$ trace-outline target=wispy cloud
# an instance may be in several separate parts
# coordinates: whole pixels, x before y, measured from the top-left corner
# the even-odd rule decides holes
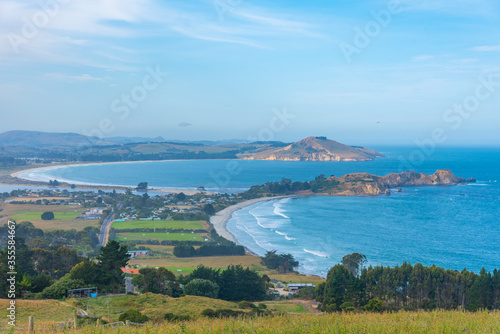
[[[18,63],[23,61],[40,62],[46,61],[51,62],[55,59],[62,63],[69,62],[81,62],[87,66],[99,65],[103,67],[112,66],[116,69],[123,65],[130,67],[134,63],[142,63],[140,52],[117,53],[117,49],[130,49],[129,43],[140,43],[145,38],[154,38],[160,42],[169,36],[177,35],[193,39],[222,43],[235,44],[264,49],[274,47],[270,36],[295,36],[299,34],[310,37],[319,37],[313,26],[298,19],[283,18],[281,14],[268,8],[253,7],[241,5],[232,15],[230,20],[218,21],[212,7],[202,2],[195,3],[173,2],[166,3],[147,0],[123,0],[54,2],[60,5],[49,15],[42,5],[34,3],[5,0],[0,3],[0,58],[5,58]],[[37,15],[46,15],[50,20],[44,25],[36,25],[36,32],[26,37],[26,25],[34,25],[33,17]],[[13,38],[17,38],[18,43],[13,42]]]
[[[452,0],[454,1],[446,0],[399,0],[399,2],[403,11],[428,11],[439,12],[451,15],[468,16],[484,16],[491,17],[495,13],[494,9],[499,5],[495,1],[489,0]]]
[[[490,45],[488,46],[481,46],[473,47],[472,49],[473,51],[482,52],[496,52],[500,51],[500,45]]]

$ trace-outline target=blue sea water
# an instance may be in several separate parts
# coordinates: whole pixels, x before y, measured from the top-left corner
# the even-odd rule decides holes
[[[408,148],[378,148],[387,158],[366,162],[306,162],[210,160],[202,161],[176,161],[78,166],[28,172],[30,178],[67,180],[82,183],[123,185],[134,186],[146,180],[151,186],[168,188],[195,189],[201,185],[212,191],[235,192],[248,189],[251,185],[288,178],[303,181],[312,179],[320,174],[340,176],[352,172],[365,172],[380,175],[412,169],[419,172],[432,173],[438,169],[451,169],[456,176],[477,178],[478,182],[470,185],[404,188],[402,193],[394,193],[390,196],[326,197],[289,198],[258,203],[236,212],[227,227],[245,247],[260,255],[270,250],[292,254],[300,263],[299,271],[322,276],[345,255],[354,252],[366,254],[369,264],[392,266],[406,261],[458,270],[467,269],[477,272],[483,267],[490,271],[500,266],[500,148],[442,148],[431,153]]]

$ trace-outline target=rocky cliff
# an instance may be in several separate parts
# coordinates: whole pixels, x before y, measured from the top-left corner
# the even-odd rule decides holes
[[[318,192],[333,195],[342,195],[346,196],[359,195],[380,195],[386,193],[386,189],[410,186],[445,185],[453,185],[462,184],[466,182],[465,178],[457,177],[449,170],[443,169],[437,171],[433,174],[429,175],[412,171],[408,171],[400,173],[392,173],[386,176],[378,176],[366,173],[357,173],[347,174],[341,177],[332,176],[326,179],[324,186],[318,189]]]

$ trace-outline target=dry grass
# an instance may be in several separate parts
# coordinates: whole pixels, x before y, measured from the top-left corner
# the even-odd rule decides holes
[[[25,213],[29,216],[29,213],[51,211],[55,213],[60,212],[75,213],[80,213],[84,211],[83,207],[76,205],[62,205],[52,206],[28,204],[5,204],[3,208],[4,209],[0,214],[3,218],[0,218],[0,225],[5,224],[10,219],[16,220],[16,216],[23,218],[22,217],[21,213]],[[52,220],[32,219],[28,220],[36,227],[45,230],[55,230],[59,229],[70,230],[68,229],[82,230],[88,226],[92,226],[99,227],[99,220],[71,219],[56,219]],[[17,219],[18,222],[29,219]]]
[[[37,324],[43,327],[47,325],[70,320],[74,311],[74,307],[65,303],[55,300],[16,300],[16,322],[18,326],[26,326],[29,316],[34,316]],[[7,308],[9,305],[10,300],[4,299],[0,299],[0,316],[2,320],[0,328],[7,324]]]
[[[234,319],[214,319],[200,318],[196,320],[179,323],[147,324],[143,327],[98,328],[94,326],[79,329],[71,332],[84,334],[97,333],[119,333],[123,334],[136,333],[140,334],[153,333],[234,333],[250,333],[267,334],[284,333],[297,334],[308,333],[312,334],[327,333],[360,333],[393,334],[407,333],[430,334],[475,333],[479,334],[490,333],[499,333],[500,325],[500,312],[488,312],[466,313],[458,311],[435,311],[431,312],[404,312],[379,314],[373,313],[346,313],[317,315],[313,314],[288,315],[269,317]]]
[[[260,266],[260,258],[249,255],[243,256],[226,256],[202,257],[180,258],[173,257],[165,258],[161,258],[139,257],[135,259],[131,259],[128,264],[132,265],[149,266],[155,267],[159,266],[166,267],[196,267],[199,265],[203,265],[207,267],[218,268],[225,268],[230,265],[236,265],[240,264],[244,267]]]
[[[283,282],[290,283],[309,283],[316,284],[316,285],[325,281],[325,279],[321,277],[317,276],[309,276],[297,274],[268,274],[268,276],[272,279],[276,279]]]

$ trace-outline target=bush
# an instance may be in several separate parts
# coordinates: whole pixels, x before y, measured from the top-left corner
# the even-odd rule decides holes
[[[55,217],[53,212],[45,212],[41,215],[41,219],[44,220],[53,220]]]
[[[263,303],[259,303],[258,306],[259,309],[263,310],[267,309],[267,305]]]
[[[351,311],[355,309],[352,303],[350,302],[345,302],[340,305],[340,309],[344,311]]]
[[[235,318],[239,316],[245,315],[245,312],[228,309],[221,309],[217,310],[209,309],[204,309],[206,310],[202,311],[202,315],[211,318]]]
[[[377,299],[370,299],[367,305],[364,306],[365,310],[369,311],[378,312],[382,311],[384,306],[382,301],[381,301]]]
[[[164,319],[170,322],[188,321],[192,319],[191,318],[189,315],[177,315],[172,313],[168,313],[164,315]],[[210,310],[212,309],[208,309],[206,310]]]
[[[205,279],[194,279],[188,283],[184,288],[184,293],[187,295],[201,296],[215,299],[218,295],[219,290],[219,286],[217,284]]]
[[[257,308],[255,304],[252,303],[247,301],[242,301],[238,303],[238,307],[241,309],[255,309]]]
[[[72,289],[83,288],[87,287],[83,280],[77,279],[73,280],[68,278],[66,276],[50,286],[43,289],[41,294],[43,298],[48,299],[58,299],[66,297],[68,290]]]
[[[120,315],[119,320],[124,322],[127,320],[137,323],[144,323],[148,321],[150,319],[145,315],[144,315],[137,310],[133,309],[131,309],[127,311]]]

